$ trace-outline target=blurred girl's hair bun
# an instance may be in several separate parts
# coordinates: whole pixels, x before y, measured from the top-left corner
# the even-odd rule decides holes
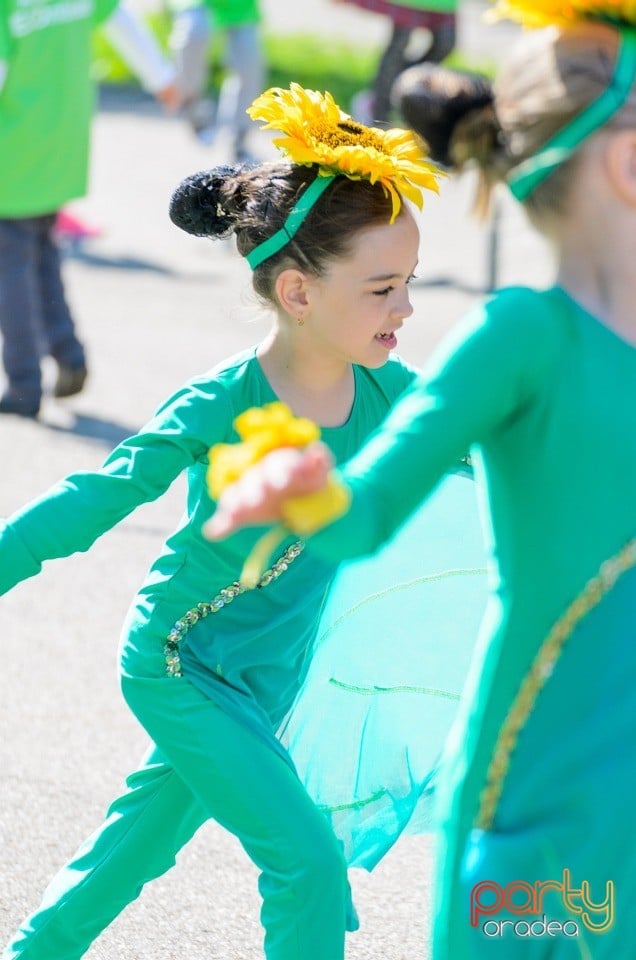
[[[236,222],[235,214],[230,212],[226,207],[228,187],[239,171],[243,169],[243,165],[222,165],[210,170],[198,172],[187,177],[178,185],[171,198],[169,208],[169,216],[174,224],[189,234],[200,237],[223,238],[228,236],[233,232]]]
[[[427,142],[433,159],[445,167],[458,167],[471,158],[480,159],[485,146],[484,133],[491,151],[497,142],[498,127],[493,106],[494,96],[492,85],[488,78],[478,74],[461,72],[426,64],[411,67],[399,76],[392,90],[392,99],[407,124]],[[475,136],[474,150],[471,144],[471,130]],[[461,124],[461,138],[457,136]]]

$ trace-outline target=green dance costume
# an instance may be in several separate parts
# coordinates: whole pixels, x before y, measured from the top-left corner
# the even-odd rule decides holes
[[[94,938],[140,891],[144,883],[168,870],[180,848],[206,819],[213,818],[237,836],[259,869],[266,954],[270,960],[336,960],[343,955],[348,890],[344,854],[327,820],[307,794],[275,732],[297,694],[335,564],[309,558],[290,540],[283,565],[276,563],[260,589],[236,596],[233,584],[259,532],[245,531],[217,546],[204,541],[200,529],[214,508],[205,488],[208,449],[215,443],[236,441],[232,421],[244,409],[276,400],[253,350],[223,364],[208,376],[193,380],[167,402],[144,430],[115,449],[98,472],[73,474],[0,526],[0,593],[39,571],[42,561],[88,548],[94,540],[143,502],[159,497],[182,471],[187,470],[188,492],[185,517],[153,566],[131,609],[121,644],[122,689],[128,703],[155,743],[141,767],[127,781],[128,790],[111,805],[106,821],[51,883],[38,910],[25,922],[3,954],[3,960],[77,960]],[[355,366],[355,402],[345,426],[324,429],[323,436],[339,462],[353,455],[414,377],[412,371],[395,359],[375,372]]]
[[[541,292],[516,288],[503,291],[477,310],[459,336],[392,411],[386,424],[343,471],[354,495],[352,511],[310,540],[311,552],[330,560],[373,551],[404,521],[466,448],[473,450],[489,508],[489,537],[495,575],[481,635],[457,721],[448,743],[438,807],[443,820],[433,952],[435,960],[476,960],[481,957],[630,960],[636,955],[636,865],[632,799],[636,785],[636,469],[636,350],[580,307],[560,287]],[[553,889],[537,900],[538,881],[553,881]],[[541,935],[543,917],[562,926]]]

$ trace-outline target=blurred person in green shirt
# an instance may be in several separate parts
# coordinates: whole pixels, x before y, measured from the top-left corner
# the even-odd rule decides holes
[[[94,106],[94,89],[90,74],[92,29],[108,19],[108,36],[139,76],[144,86],[170,107],[178,104],[173,71],[147,30],[123,7],[116,9],[118,0],[36,0],[26,7],[17,0],[0,0],[0,328],[6,384],[0,397],[0,413],[37,416],[41,404],[42,390],[40,362],[42,353],[54,357],[59,370],[53,393],[60,398],[81,391],[87,374],[85,354],[65,298],[60,258],[53,234],[57,213],[68,201],[86,194],[89,156],[90,123]]]
[[[169,0],[169,7],[173,16],[173,24],[170,41],[179,85],[183,99],[184,112],[195,133],[204,144],[211,146],[220,130],[230,131],[232,159],[239,161],[251,159],[245,143],[250,123],[245,110],[266,86],[266,73],[260,33],[261,15],[258,0]],[[211,38],[216,31],[224,33],[225,45],[224,67],[226,72],[216,105],[206,94],[208,86],[210,69],[209,59]]]

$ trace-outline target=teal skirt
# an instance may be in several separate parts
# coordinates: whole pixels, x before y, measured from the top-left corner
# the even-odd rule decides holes
[[[372,869],[402,833],[429,831],[436,772],[447,734],[455,717],[487,597],[486,563],[474,482],[469,475],[455,474],[447,476],[435,493],[377,555],[345,565],[337,577],[324,612],[306,678],[280,735],[310,795],[329,817],[350,865]]]

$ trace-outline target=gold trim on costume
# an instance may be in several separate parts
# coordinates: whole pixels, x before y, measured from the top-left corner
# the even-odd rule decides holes
[[[476,828],[484,830],[491,829],[518,738],[533,708],[540,692],[552,673],[565,644],[578,624],[591,612],[610,591],[622,575],[636,565],[636,537],[617,554],[602,565],[597,575],[588,582],[583,590],[554,625],[540,649],[528,673],[525,678],[500,730],[486,777],[486,785],[481,793],[480,806],[475,822]]]

